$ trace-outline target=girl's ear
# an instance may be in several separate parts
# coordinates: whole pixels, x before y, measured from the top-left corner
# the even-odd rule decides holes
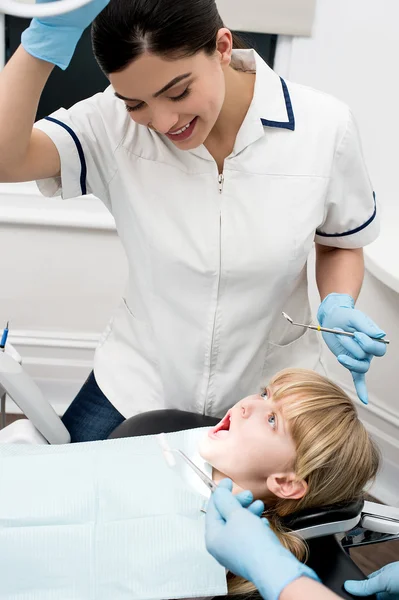
[[[267,480],[268,489],[277,497],[285,499],[296,499],[298,500],[305,496],[308,487],[306,481],[301,479],[297,479],[296,475],[292,471],[287,473],[281,473],[270,475]]]

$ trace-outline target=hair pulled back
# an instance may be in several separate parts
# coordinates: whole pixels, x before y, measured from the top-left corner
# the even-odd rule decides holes
[[[217,33],[224,25],[214,0],[111,0],[94,21],[92,27],[92,42],[94,54],[99,65],[106,75],[122,70],[146,52],[172,59],[192,56],[202,51],[209,55],[215,53]],[[233,35],[234,48],[244,48],[244,44],[238,37]]]

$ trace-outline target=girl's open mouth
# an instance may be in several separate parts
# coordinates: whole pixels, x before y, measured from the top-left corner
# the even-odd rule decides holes
[[[225,438],[228,434],[230,429],[231,419],[231,414],[229,410],[225,416],[213,429],[209,431],[209,437],[216,439],[221,439]]]

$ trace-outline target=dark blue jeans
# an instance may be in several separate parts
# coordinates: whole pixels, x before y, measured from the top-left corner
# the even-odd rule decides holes
[[[70,433],[72,442],[83,442],[107,439],[114,429],[124,421],[125,419],[101,391],[95,379],[93,371],[88,378],[67,410],[62,418],[64,424]]]

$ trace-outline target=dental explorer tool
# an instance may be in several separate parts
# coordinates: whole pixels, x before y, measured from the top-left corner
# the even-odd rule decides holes
[[[332,333],[338,335],[342,335],[350,337],[355,337],[354,333],[350,332],[327,328],[322,327],[318,325],[308,325],[294,322],[292,318],[283,311],[282,314],[287,321],[288,321],[293,325],[314,330],[316,331],[323,332]],[[382,338],[377,338],[369,336],[372,340],[386,344],[388,344],[391,342],[389,340]]]
[[[5,390],[1,397],[0,402],[0,412],[1,416],[0,425],[0,429],[3,429],[6,425],[6,394]],[[5,346],[7,341],[9,330],[9,321],[7,321],[6,325],[3,332],[0,342],[0,351],[3,352],[5,351]]]
[[[157,436],[159,444],[161,447],[165,459],[169,466],[173,468],[176,464],[174,457],[172,453],[176,453],[182,457],[183,459],[192,469],[208,488],[213,492],[217,489],[217,485],[196,465],[187,457],[185,453],[178,449],[172,448],[170,447],[165,434],[163,432]]]
[[[9,329],[9,321],[7,321],[5,328],[4,328],[0,343],[0,351],[4,351],[6,343],[8,337]]]

